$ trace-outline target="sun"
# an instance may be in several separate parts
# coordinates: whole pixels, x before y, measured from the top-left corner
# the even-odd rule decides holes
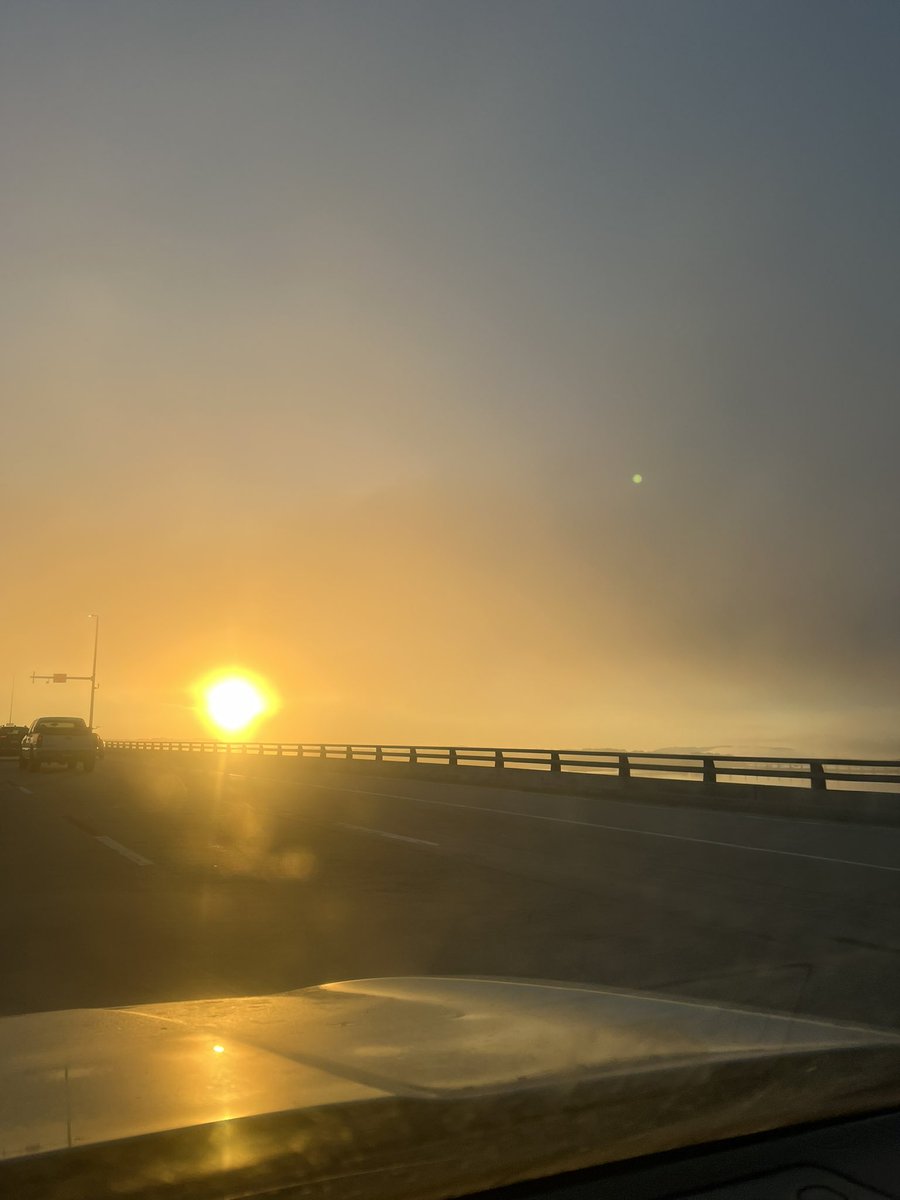
[[[218,678],[208,684],[202,693],[207,718],[216,728],[226,733],[238,733],[244,730],[265,713],[270,706],[262,689],[245,675],[226,675]]]

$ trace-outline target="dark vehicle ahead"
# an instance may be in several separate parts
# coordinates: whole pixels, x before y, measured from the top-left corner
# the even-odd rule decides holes
[[[39,770],[42,763],[57,763],[73,768],[80,763],[84,772],[93,771],[97,751],[96,737],[81,717],[56,716],[37,718],[22,741],[19,756],[19,768],[34,771]]]
[[[0,727],[0,757],[15,757],[19,755],[22,741],[24,737],[28,732],[28,727],[8,724]]]

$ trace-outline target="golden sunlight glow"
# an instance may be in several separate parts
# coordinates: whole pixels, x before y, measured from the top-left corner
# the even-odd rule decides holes
[[[203,693],[206,715],[213,726],[226,733],[236,733],[244,730],[267,711],[269,705],[262,689],[251,679],[241,675],[230,675],[218,678],[206,686]]]
[[[261,694],[252,683],[245,679],[237,677],[223,680],[210,688],[206,695],[207,711],[213,722],[220,728],[227,732],[237,732],[243,729],[265,710],[265,702]]]

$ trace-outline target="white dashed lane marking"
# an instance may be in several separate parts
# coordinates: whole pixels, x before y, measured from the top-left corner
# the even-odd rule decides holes
[[[96,840],[110,849],[118,853],[130,861],[139,866],[146,866],[153,865],[151,860],[147,859],[136,852],[116,841],[106,836],[97,836]]]
[[[111,838],[100,833],[87,822],[68,813],[65,818],[83,833],[93,838],[102,845],[119,854],[137,866],[148,866],[153,865],[152,861]]]
[[[337,822],[337,827],[351,832],[362,833],[380,837],[385,839],[433,847],[440,845],[435,842],[375,829]]]

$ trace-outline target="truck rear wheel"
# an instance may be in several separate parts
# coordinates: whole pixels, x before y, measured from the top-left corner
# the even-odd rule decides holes
[[[95,764],[95,760],[92,756],[91,758],[82,759],[82,768],[83,772],[90,772],[94,770]]]
[[[32,758],[28,760],[28,770],[33,773],[40,771],[40,762],[36,759],[32,757]]]

